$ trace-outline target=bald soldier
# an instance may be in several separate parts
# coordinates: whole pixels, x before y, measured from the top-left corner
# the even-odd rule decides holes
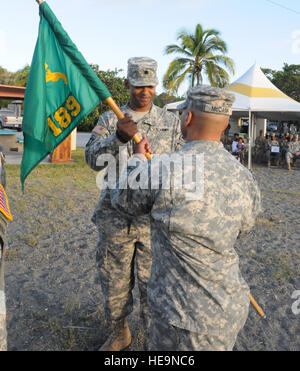
[[[108,191],[104,189],[101,193],[100,199],[92,219],[99,231],[99,240],[97,246],[96,257],[104,299],[104,306],[107,319],[112,325],[112,333],[100,350],[122,350],[130,344],[131,337],[126,318],[133,311],[133,300],[132,291],[134,287],[136,270],[138,284],[140,295],[140,313],[143,325],[147,332],[150,325],[150,320],[147,302],[147,284],[151,267],[150,238],[150,223],[149,216],[135,217],[122,216],[112,208]],[[100,118],[85,149],[86,161],[91,168],[99,171],[105,169],[106,164],[97,165],[98,156],[110,154],[116,159],[117,177],[119,173],[119,152],[125,153],[125,160],[133,154],[133,136],[137,133],[146,134],[153,150],[156,153],[172,152],[178,148],[181,136],[179,119],[173,114],[154,105],[153,100],[158,82],[156,73],[157,69],[157,64],[153,59],[143,57],[129,59],[126,86],[130,92],[130,102],[121,109],[125,115],[125,119],[119,120],[112,111],[104,113]]]
[[[212,350],[232,350],[239,332],[244,325],[247,318],[249,306],[249,289],[241,275],[239,268],[239,260],[234,248],[237,237],[243,232],[247,232],[254,226],[256,217],[260,209],[260,193],[257,185],[250,172],[225,150],[220,140],[221,135],[228,123],[234,96],[225,90],[204,86],[198,86],[189,90],[186,101],[178,108],[182,110],[181,126],[183,137],[186,142],[182,149],[169,156],[169,160],[176,159],[177,165],[180,157],[183,168],[178,172],[178,166],[168,166],[168,162],[165,158],[161,165],[157,165],[157,160],[146,161],[144,154],[149,142],[145,140],[135,148],[135,154],[128,164],[127,171],[121,178],[121,187],[111,191],[111,200],[116,209],[133,217],[151,214],[152,269],[148,287],[148,298],[151,314],[150,347],[152,351],[189,351]],[[159,187],[153,178],[159,168],[165,169],[159,173]],[[122,189],[126,176],[129,189]],[[179,188],[178,178],[186,179]],[[169,187],[164,186],[166,179],[170,179]],[[136,188],[137,179],[142,180]]]

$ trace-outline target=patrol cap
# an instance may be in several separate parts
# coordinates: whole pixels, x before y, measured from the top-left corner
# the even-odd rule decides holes
[[[151,58],[145,57],[136,57],[128,59],[128,65],[127,78],[130,84],[137,87],[142,86],[154,86],[158,85],[158,81],[156,73],[157,71],[157,62]]]
[[[223,89],[206,85],[199,85],[188,90],[186,101],[181,104],[176,108],[179,110],[183,110],[187,108],[194,109],[203,112],[226,115],[230,116],[232,113],[232,105],[236,97],[231,93]]]

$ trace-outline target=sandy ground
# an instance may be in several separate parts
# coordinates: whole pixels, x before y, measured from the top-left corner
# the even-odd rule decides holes
[[[10,225],[8,235],[10,250],[6,266],[6,277],[8,344],[8,350],[96,350],[104,341],[109,332],[109,327],[105,321],[101,301],[101,291],[98,283],[95,262],[95,246],[97,238],[97,232],[90,219],[98,197],[95,181],[95,174],[90,172],[87,179],[77,173],[76,169],[65,167],[63,185],[58,180],[49,182],[45,185],[38,172],[28,182],[25,194],[12,190],[13,184],[9,183],[9,198],[15,219]],[[254,173],[258,180],[262,191],[264,211],[257,222],[255,230],[247,237],[237,242],[236,248],[240,257],[240,264],[243,275],[250,287],[253,295],[267,314],[267,320],[261,319],[251,306],[246,325],[239,335],[235,350],[300,350],[300,315],[293,314],[291,308],[294,301],[291,297],[293,292],[300,289],[300,220],[299,216],[300,204],[300,168],[290,173],[283,169],[257,168]],[[133,336],[133,342],[129,350],[142,350],[143,331],[139,327],[137,291],[135,291],[135,309],[129,320]]]

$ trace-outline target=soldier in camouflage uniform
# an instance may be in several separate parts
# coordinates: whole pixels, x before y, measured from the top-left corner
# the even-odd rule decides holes
[[[150,322],[149,311],[147,303],[147,284],[151,267],[150,240],[150,223],[149,216],[130,218],[121,215],[112,208],[108,191],[103,190],[92,219],[99,231],[99,240],[97,246],[96,258],[104,299],[104,304],[107,320],[112,323],[113,332],[100,350],[120,350],[129,345],[131,338],[126,318],[133,310],[133,301],[132,292],[135,282],[134,272],[136,268],[140,299],[140,313],[145,328],[149,330]],[[120,109],[125,113],[125,119],[119,120],[112,111],[104,113],[100,118],[86,146],[85,153],[87,163],[94,170],[103,170],[106,166],[97,166],[97,157],[104,154],[110,154],[114,156],[117,162],[117,174],[119,174],[119,152],[125,149],[126,159],[133,154],[133,143],[132,138],[137,132],[147,135],[153,151],[157,153],[168,153],[177,149],[181,144],[180,122],[176,115],[156,106],[152,102],[158,81],[156,76],[157,64],[152,58],[131,58],[128,62],[128,74],[126,85],[130,91],[130,102]]]
[[[272,153],[271,150],[272,147],[280,147],[279,141],[276,138],[275,134],[273,132],[271,135],[271,139],[267,139],[266,148],[266,156],[269,168],[271,165],[271,159],[275,159],[278,166],[280,158],[281,157],[280,152],[278,153]]]
[[[255,140],[255,158],[258,163],[262,163],[264,159],[265,151],[265,142],[266,140],[264,136],[264,131],[262,130],[260,130],[260,135]]]
[[[4,260],[6,245],[6,238],[7,220],[4,215],[0,211],[0,351],[4,351],[7,350],[6,329],[6,308],[4,286]],[[2,151],[2,147],[0,144],[0,183],[5,187],[6,182],[5,169],[4,157]]]
[[[152,267],[148,288],[148,300],[151,313],[150,350],[161,351],[232,350],[238,333],[244,325],[247,318],[249,306],[249,288],[240,274],[238,257],[234,249],[235,241],[241,232],[248,232],[254,226],[256,217],[260,210],[260,191],[250,172],[225,150],[220,140],[221,134],[228,123],[234,96],[225,90],[204,86],[198,86],[189,90],[187,100],[179,109],[183,110],[181,121],[183,137],[187,143],[178,151],[170,155],[186,158],[204,155],[203,177],[204,183],[204,191],[199,197],[191,198],[191,182],[187,181],[181,188],[175,185],[181,174],[173,167],[166,168],[162,173],[167,179],[170,175],[170,188],[164,187],[161,174],[159,187],[144,186],[152,183],[154,160],[145,161],[144,152],[145,138],[141,144],[136,146],[135,153],[121,179],[128,179],[128,189],[119,189],[111,190],[112,204],[122,213],[126,213],[132,217],[140,216],[150,213],[151,217]],[[195,160],[184,166],[184,177],[194,174],[200,168]],[[132,178],[137,172],[144,181],[137,190],[130,186]]]
[[[286,155],[286,159],[287,167],[290,172],[291,169],[291,165],[295,165],[294,164],[297,159],[300,159],[300,143],[298,140],[298,135],[294,135],[292,141],[288,143],[287,148]]]

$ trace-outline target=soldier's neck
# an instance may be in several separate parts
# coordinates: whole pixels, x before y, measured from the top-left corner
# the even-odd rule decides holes
[[[141,107],[137,105],[132,102],[131,103],[130,101],[129,106],[133,111],[142,112],[149,112],[152,106],[152,103],[146,106]]]
[[[195,140],[210,141],[221,142],[221,135],[217,135],[205,134],[197,135],[193,134],[191,135],[187,135],[186,140],[186,142],[197,141]]]

